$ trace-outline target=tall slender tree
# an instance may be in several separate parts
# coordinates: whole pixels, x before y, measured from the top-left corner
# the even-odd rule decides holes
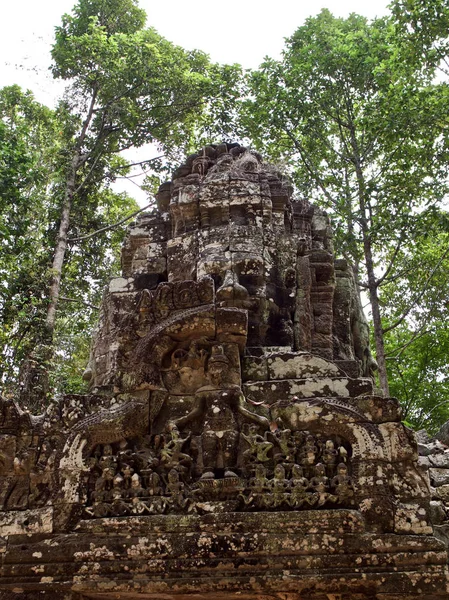
[[[30,92],[24,92],[17,86],[9,86],[0,90],[0,231],[2,242],[0,259],[0,382],[9,386],[17,376],[17,366],[31,350],[37,338],[37,332],[42,326],[42,312],[45,293],[42,289],[42,283],[45,279],[48,258],[44,248],[48,240],[49,194],[55,158],[59,151],[58,127],[54,112],[38,103]]]
[[[325,9],[318,16],[308,19],[287,42],[281,61],[268,59],[247,78],[249,99],[242,102],[243,132],[255,141],[257,147],[290,166],[297,187],[305,196],[313,197],[331,212],[337,234],[338,250],[348,255],[355,266],[360,286],[368,291],[373,321],[380,384],[385,394],[389,392],[384,343],[385,326],[382,322],[381,287],[398,276],[400,269],[397,259],[402,247],[414,237],[414,215],[428,205],[440,202],[447,190],[446,143],[436,116],[442,105],[444,90],[433,84],[434,68],[424,62],[408,65],[399,60],[394,26],[389,18],[371,21],[354,14],[346,19],[335,18]]]
[[[51,263],[50,249],[55,245],[61,183],[60,165],[66,116],[61,120],[60,114],[36,102],[31,92],[24,92],[17,85],[0,89],[0,228],[2,239],[2,251],[0,256],[0,386],[5,394],[16,395],[20,379],[26,387],[36,365],[33,359],[45,344],[45,321],[48,301],[46,285]],[[99,188],[86,186],[84,194],[89,194],[89,200],[72,218],[71,235],[95,229],[97,234],[70,241],[66,255],[61,292],[61,301],[55,327],[55,357],[50,365],[51,378],[59,388],[64,383],[66,391],[80,390],[82,368],[75,374],[74,361],[87,360],[89,331],[97,314],[95,307],[99,303],[103,286],[110,274],[123,236],[123,229],[110,228],[110,224],[122,220],[138,208],[134,201],[124,194],[118,194],[103,185]],[[36,389],[36,400],[43,399]]]
[[[45,322],[46,338],[33,357],[33,368],[28,374],[23,396],[25,401],[37,393],[42,396],[48,389],[48,365],[54,353],[53,344],[65,261],[74,223],[73,214],[96,213],[102,186],[123,171],[125,165],[119,154],[124,150],[151,142],[157,144],[165,154],[188,143],[196,120],[200,116],[211,87],[208,58],[200,52],[187,52],[164,39],[153,29],[144,29],[145,14],[133,0],[80,0],[70,15],[64,15],[61,26],[56,29],[56,40],[52,51],[54,76],[68,82],[65,96],[58,109],[59,119],[63,123],[61,149],[55,188],[59,201],[57,232],[53,252],[47,311]]]

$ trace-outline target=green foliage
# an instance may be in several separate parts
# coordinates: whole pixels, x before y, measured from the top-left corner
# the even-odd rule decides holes
[[[211,81],[207,56],[199,51],[188,52],[166,40],[152,28],[144,29],[140,11],[128,0],[117,0],[111,3],[81,0],[75,8],[73,16],[65,15],[62,26],[56,29],[56,40],[52,51],[54,76],[70,81],[67,100],[71,113],[84,115],[91,99],[95,96],[94,116],[90,125],[91,133],[87,138],[83,150],[94,153],[110,154],[132,146],[136,147],[149,142],[159,143],[165,152],[188,144],[194,123],[203,110],[204,96],[211,93]],[[108,6],[109,16],[104,18],[101,8]],[[113,14],[121,16],[117,21]],[[120,30],[122,20],[125,26]]]
[[[433,66],[440,70],[447,76],[449,72],[449,39],[448,35],[449,27],[449,6],[446,0],[394,0],[390,5],[397,36],[400,42],[400,56],[403,61],[414,64],[420,69],[423,64]]]
[[[9,381],[16,376],[15,368],[35,344],[44,317],[45,295],[42,285],[48,265],[48,256],[43,246],[46,241],[48,221],[48,190],[55,157],[58,151],[57,135],[58,129],[52,111],[37,103],[30,92],[23,93],[17,85],[0,89],[0,233],[2,237],[2,252],[0,256],[0,380]]]
[[[62,26],[57,28],[57,34],[64,34],[68,37],[79,37],[83,35],[88,31],[90,24],[93,18],[105,30],[108,35],[119,33],[132,34],[144,27],[146,19],[146,15],[144,10],[139,8],[136,0],[87,0],[76,5],[73,10],[73,15],[65,14],[62,18]]]
[[[389,364],[390,388],[392,396],[399,398],[403,409],[404,418],[409,422],[410,426],[418,430],[424,428],[430,433],[434,433],[445,422],[449,419],[449,381],[447,376],[449,345],[449,337],[446,325],[442,322],[435,321],[426,329],[424,334],[414,339],[413,345],[406,346],[416,333],[403,325],[388,338],[387,349],[391,346],[395,355],[394,360]],[[402,345],[404,350],[398,352]]]
[[[386,324],[393,324],[404,315],[398,326],[387,335],[387,352],[392,394],[401,399],[405,417],[416,429],[425,428],[432,432],[449,419],[449,380],[448,376],[449,338],[449,305],[447,300],[449,296],[449,217],[448,213],[431,209],[415,217],[418,234],[415,238],[415,245],[406,252],[402,252],[399,261],[404,274],[401,278],[386,285],[384,289],[384,320]]]
[[[219,143],[224,141],[231,142],[236,141],[236,133],[239,127],[240,113],[240,102],[245,95],[244,74],[241,66],[237,64],[229,65],[210,65],[211,89],[209,99],[204,104],[202,113],[196,125],[195,134],[189,150],[193,153],[200,147],[214,141]]]
[[[45,316],[48,302],[46,289],[51,257],[49,253],[55,240],[55,222],[58,216],[61,181],[61,169],[65,148],[62,142],[67,120],[60,111],[53,111],[37,103],[30,92],[23,92],[17,85],[0,89],[0,226],[3,244],[0,256],[0,378],[4,393],[16,394],[19,386],[19,366],[41,345],[45,345]],[[124,233],[124,227],[103,232],[79,243],[71,243],[64,271],[64,284],[60,295],[73,301],[63,300],[59,311],[55,340],[55,357],[48,367],[52,369],[56,390],[61,390],[64,383],[66,391],[79,391],[86,388],[81,377],[88,359],[91,332],[99,314],[94,307],[99,305],[103,288],[111,275],[117,272],[119,252]],[[89,201],[78,198],[79,208],[73,221],[73,235],[90,230],[100,229],[121,219],[137,209],[136,203],[124,194],[116,194],[106,187],[97,185],[84,190],[90,194]]]
[[[436,69],[446,57],[447,30],[440,26],[439,19],[448,17],[446,3],[438,1],[433,9],[427,0],[397,0],[395,17],[370,21],[354,13],[346,19],[335,18],[327,9],[309,19],[288,40],[281,60],[266,59],[259,69],[248,74],[246,96],[240,103],[240,136],[251,137],[257,149],[289,168],[299,194],[312,199],[330,212],[336,235],[336,250],[357,265],[361,281],[369,288],[372,306],[378,305],[382,319],[377,321],[376,343],[378,352],[386,339],[391,386],[396,394],[399,388],[398,367],[425,380],[443,383],[444,359],[433,368],[413,354],[412,336],[423,327],[444,339],[445,330],[437,326],[435,310],[446,287],[441,256],[447,242],[441,238],[442,208],[448,189],[447,85],[435,79]],[[433,245],[434,252],[429,251],[429,236],[426,232],[433,213],[440,216],[432,222],[432,233],[440,242]],[[405,343],[407,347],[395,361],[391,360]],[[430,285],[425,277],[435,269]],[[438,60],[431,55],[438,46]],[[416,11],[420,12],[420,22],[416,21]],[[411,378],[409,384],[416,387],[416,381]],[[404,16],[403,7],[411,12]],[[419,25],[425,23],[425,34]]]
[[[442,197],[446,188],[437,187],[436,183],[446,183],[445,169],[447,150],[444,141],[438,139],[441,129],[435,115],[446,100],[446,90],[429,84],[434,72],[418,73],[397,62],[397,54],[393,41],[394,29],[388,19],[370,21],[354,13],[347,19],[334,18],[326,9],[316,17],[309,18],[287,42],[282,61],[266,59],[259,70],[249,74],[248,89],[252,99],[242,102],[242,132],[253,139],[257,148],[290,167],[299,193],[314,199],[331,211],[337,236],[337,250],[349,255],[356,264],[362,260],[360,221],[364,217],[359,201],[361,187],[367,207],[371,239],[377,254],[396,239],[401,231],[408,228],[408,215],[418,206]]]

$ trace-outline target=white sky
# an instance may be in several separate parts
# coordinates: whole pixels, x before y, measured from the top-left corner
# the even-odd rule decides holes
[[[285,0],[230,0],[210,2],[195,2],[183,0],[140,0],[139,4],[148,14],[147,24],[154,27],[166,38],[187,49],[197,48],[209,54],[213,61],[224,63],[238,62],[246,68],[256,68],[265,56],[278,57],[284,45],[284,38],[290,36],[308,17],[316,14],[323,8],[327,8],[336,16],[346,17],[353,11],[371,18],[386,14],[388,1],[384,0],[372,0],[368,3],[357,0],[321,0],[313,2]],[[54,27],[60,24],[62,14],[71,10],[76,0],[5,0],[1,9],[0,46],[0,87],[17,83],[22,87],[32,90],[37,100],[50,106],[54,105],[63,88],[61,83],[53,81],[48,71],[51,45],[53,41]],[[131,184],[123,187],[144,206],[146,198]],[[131,163],[135,157],[130,156]]]
[[[187,0],[140,0],[140,6],[146,10],[148,17],[147,24],[153,26],[164,36],[175,43],[189,49],[198,48],[208,53],[213,61],[225,63],[239,62],[245,67],[257,67],[266,55],[274,57],[278,56],[283,46],[283,39],[291,35],[304,21],[306,17],[318,13],[324,6],[337,16],[345,16],[354,11],[371,18],[387,13],[387,0],[372,0],[368,3],[357,0],[326,0],[311,2],[284,0],[268,1],[262,0],[230,0],[211,2],[191,2]],[[32,90],[39,101],[51,105],[61,89],[51,79],[47,71],[50,60],[49,52],[53,39],[54,27],[59,24],[63,13],[70,12],[76,0],[11,0],[4,3],[1,10],[2,16],[0,32],[0,86],[16,83]]]

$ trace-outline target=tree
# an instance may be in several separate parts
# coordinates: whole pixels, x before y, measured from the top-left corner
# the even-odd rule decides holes
[[[403,418],[419,430],[424,427],[429,431],[436,431],[449,417],[449,380],[448,376],[449,358],[449,305],[447,299],[449,295],[449,217],[448,213],[430,209],[416,216],[416,227],[419,231],[413,252],[404,252],[398,257],[404,276],[385,287],[383,297],[385,322],[396,322],[397,326],[386,337],[387,368],[389,372],[392,392],[402,399]],[[395,321],[397,313],[402,315],[400,322]]]
[[[449,25],[449,6],[445,0],[395,0],[390,4],[397,37],[401,45],[401,58],[421,68],[423,64],[437,69],[446,81],[449,74],[449,39],[448,35]]]
[[[0,259],[0,381],[4,393],[17,396],[20,379],[23,385],[33,373],[31,358],[45,342],[45,320],[47,305],[47,296],[43,282],[47,281],[51,258],[48,250],[55,244],[60,180],[59,166],[65,120],[60,120],[59,112],[51,110],[35,101],[31,92],[23,92],[17,85],[0,89],[0,227],[3,244]],[[57,390],[64,386],[67,392],[81,391],[81,367],[76,372],[75,364],[87,363],[89,348],[89,334],[97,317],[95,306],[99,304],[103,287],[114,269],[124,233],[122,229],[109,229],[110,224],[121,220],[137,208],[135,202],[124,194],[116,194],[105,186],[88,192],[96,197],[72,218],[72,233],[91,229],[100,230],[97,234],[69,244],[65,264],[60,306],[56,323],[54,343],[55,351],[51,366],[51,380]]]
[[[56,40],[52,51],[54,76],[70,82],[58,112],[60,120],[63,124],[60,160],[54,189],[59,199],[58,227],[53,252],[46,321],[46,340],[32,362],[35,366],[27,379],[25,398],[34,390],[44,396],[48,387],[48,364],[53,355],[57,311],[61,294],[61,285],[70,237],[77,238],[73,215],[96,214],[103,184],[111,181],[127,167],[120,155],[123,150],[152,142],[168,153],[178,147],[188,144],[193,127],[211,87],[207,56],[198,52],[187,52],[165,40],[153,29],[144,29],[145,14],[133,0],[80,0],[70,15],[64,15],[62,25],[56,29]],[[88,229],[93,230],[91,218]]]
[[[389,392],[384,344],[385,331],[391,324],[383,325],[380,288],[401,276],[397,258],[402,248],[414,238],[415,215],[425,207],[440,203],[447,189],[446,161],[447,147],[437,116],[445,101],[446,91],[433,82],[434,68],[424,63],[407,65],[399,59],[394,27],[389,19],[368,20],[355,14],[346,19],[335,18],[326,9],[317,16],[308,19],[287,42],[282,61],[268,59],[248,77],[248,99],[242,102],[242,131],[254,141],[257,148],[290,167],[297,187],[303,195],[314,198],[331,212],[339,250],[347,255],[355,266],[360,286],[368,291],[371,307],[380,383],[385,395]]]
[[[37,332],[42,325],[44,297],[41,284],[46,275],[48,257],[44,248],[47,238],[48,216],[49,211],[48,194],[55,157],[58,151],[58,128],[53,111],[37,103],[30,92],[23,92],[17,85],[0,89],[0,231],[2,239],[2,252],[0,256],[0,381],[9,386],[17,376],[16,367],[32,349],[38,337]]]

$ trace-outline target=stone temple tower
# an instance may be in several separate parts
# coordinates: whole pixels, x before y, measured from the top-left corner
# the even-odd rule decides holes
[[[401,422],[398,401],[379,396],[373,388],[372,371],[375,366],[368,347],[368,332],[350,267],[343,259],[335,259],[328,216],[303,199],[294,199],[289,181],[257,154],[237,144],[208,145],[190,157],[158,191],[155,211],[141,215],[128,231],[122,254],[122,276],[112,280],[104,296],[86,377],[90,383],[90,394],[65,396],[52,404],[44,414],[33,418],[10,400],[1,402],[0,439],[0,522],[3,547],[0,598],[67,600],[225,599],[257,600],[392,600],[448,598],[447,548],[433,536],[428,475],[419,468],[415,437]]]

